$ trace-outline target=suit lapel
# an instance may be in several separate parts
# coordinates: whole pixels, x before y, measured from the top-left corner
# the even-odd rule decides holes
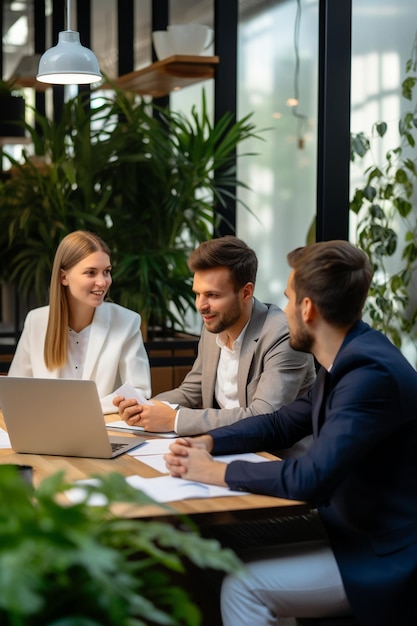
[[[237,384],[238,390],[238,396],[239,404],[243,407],[247,405],[247,384],[249,376],[249,370],[253,361],[253,357],[257,342],[257,339],[246,337],[246,333],[242,345],[238,368]]]
[[[247,406],[247,385],[249,376],[249,372],[258,340],[264,324],[268,311],[268,307],[264,304],[255,299],[254,300],[252,315],[244,336],[239,361],[237,382],[238,390],[238,398],[240,406]]]
[[[317,376],[317,380],[315,384],[315,396],[313,404],[312,417],[312,422],[314,435],[317,436],[324,420],[325,414],[325,407],[327,388],[326,384],[329,379],[329,374],[325,368],[321,367]]]
[[[215,391],[215,384],[217,377],[217,370],[220,353],[220,349],[216,343],[216,335],[212,335],[205,330],[203,330],[204,335],[204,342],[206,345],[204,352],[204,365],[202,369],[202,380],[201,384],[202,402],[204,407],[211,407],[213,403]]]
[[[313,388],[314,392],[313,401],[312,417],[313,433],[317,436],[324,422],[326,414],[326,403],[329,392],[331,375],[324,367],[321,367],[317,376],[316,382]],[[369,325],[359,319],[349,331],[346,336],[334,360],[332,371],[337,368],[337,362],[344,350],[353,339],[370,329]]]

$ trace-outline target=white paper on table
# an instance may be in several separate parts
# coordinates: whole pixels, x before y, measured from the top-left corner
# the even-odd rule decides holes
[[[151,401],[147,400],[141,391],[135,388],[129,383],[124,383],[114,392],[113,396],[122,396],[129,399],[134,397],[138,402],[139,404],[144,405],[154,405]]]
[[[159,455],[161,456],[169,452],[169,447],[172,442],[165,438],[158,439],[156,437],[145,441],[142,447],[137,450],[133,449],[133,456],[138,457],[141,461],[143,456],[154,455]]]
[[[134,433],[144,433],[151,436],[174,438],[178,435],[173,431],[169,431],[161,433],[146,431],[142,426],[134,426],[128,425],[124,420],[117,420],[117,421],[106,424],[107,428],[118,431]],[[141,391],[135,388],[129,383],[124,383],[113,393],[113,397],[118,396],[122,396],[126,398],[135,398],[140,405],[149,405],[153,406],[153,403],[149,400],[147,400]],[[173,405],[167,402],[164,403],[176,410],[177,405]]]
[[[10,439],[8,434],[4,429],[0,428],[0,448],[3,449],[7,449],[12,447],[11,444]]]
[[[122,396],[126,398],[135,398],[139,404],[144,405],[149,405],[154,406],[154,403],[147,399],[140,390],[135,388],[129,383],[125,383],[118,388],[114,393],[113,391],[113,397],[118,396]],[[178,408],[178,404],[173,404],[167,401],[161,400],[161,402],[174,409]]]
[[[167,474],[168,472],[164,458],[162,454],[158,454],[142,456],[135,454],[134,456],[139,460],[149,466],[156,470],[162,474]]]
[[[233,491],[226,487],[222,487],[191,481],[181,478],[176,478],[169,476],[164,476],[153,478],[143,478],[139,476],[130,476],[125,480],[133,487],[143,492],[156,501],[161,503],[181,500],[193,498],[205,498],[246,495],[248,492],[238,491]]]
[[[137,475],[126,477],[127,482],[133,487],[143,492],[157,502],[170,502],[193,498],[204,498],[247,495],[248,492],[230,490],[228,487],[221,487],[192,481],[182,478],[175,478],[168,475],[152,478],[144,478]],[[95,479],[79,480],[66,494],[71,502],[77,503],[85,500],[86,494],[83,484],[93,483]],[[216,460],[229,463],[235,460],[243,460],[253,462],[263,462],[269,460],[254,453],[234,454],[215,457]],[[99,495],[95,495],[89,498],[89,504],[98,506],[106,504],[104,497]],[[137,455],[141,462],[146,462],[152,455],[141,456]],[[163,462],[163,455],[154,455]]]
[[[153,432],[145,430],[143,427],[137,426],[132,426],[128,425],[125,421],[121,420],[106,423],[106,427],[111,430],[131,433],[135,434],[135,433],[152,437],[173,439],[179,436],[173,431],[161,432]]]
[[[160,503],[169,502],[193,498],[206,498],[226,496],[245,495],[247,492],[229,490],[227,487],[220,487],[186,480],[169,476],[164,476],[153,478],[145,478],[135,475],[126,478],[126,482],[132,487],[141,491],[150,497],[155,501]],[[98,484],[95,479],[78,480],[65,494],[72,503],[77,504],[86,500],[87,492],[82,486],[86,484]],[[107,504],[106,498],[100,494],[95,494],[88,497],[88,503],[92,506],[102,506]]]
[[[156,452],[152,454],[146,452],[146,444],[136,451],[135,450],[131,451],[133,456],[142,462],[163,474],[167,474],[167,470],[163,454],[169,452],[170,441],[163,441],[167,450],[160,453]],[[229,455],[214,457],[214,460],[226,463],[229,463],[236,460],[240,460],[252,462],[261,462],[269,460],[254,453],[243,453],[245,454]],[[158,448],[154,447],[154,451]]]

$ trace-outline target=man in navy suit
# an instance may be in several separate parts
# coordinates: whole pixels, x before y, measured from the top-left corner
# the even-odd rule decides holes
[[[417,620],[417,373],[387,338],[361,320],[361,314],[372,277],[370,262],[362,251],[345,241],[328,241],[297,249],[287,256],[291,268],[286,291],[288,302],[286,309],[292,348],[311,352],[322,366],[315,384],[307,394],[268,416],[255,416],[195,438],[182,438],[171,444],[171,453],[166,456],[167,467],[172,475],[251,492],[307,501],[316,507],[327,534],[322,541],[283,545],[246,555],[245,575],[228,576],[222,586],[222,613],[224,626],[275,626],[281,617],[321,617],[353,613],[362,626],[416,626]],[[313,445],[300,457],[261,463],[235,461],[228,465],[216,461],[210,456],[288,447],[307,434],[313,434]]]

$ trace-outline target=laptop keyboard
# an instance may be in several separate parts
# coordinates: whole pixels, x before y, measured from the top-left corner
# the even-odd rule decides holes
[[[112,451],[113,453],[118,451],[121,449],[125,448],[127,444],[125,443],[116,443],[112,442],[111,445]]]

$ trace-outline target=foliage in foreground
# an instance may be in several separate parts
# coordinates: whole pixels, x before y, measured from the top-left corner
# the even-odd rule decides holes
[[[118,517],[111,513],[108,505],[120,502],[135,504],[149,504],[149,498],[128,485],[120,474],[114,473],[98,477],[95,483],[86,487],[89,497],[105,497],[107,504],[103,506],[90,506],[87,498],[79,504],[60,504],[57,497],[70,487],[60,472],[44,480],[36,491],[17,475],[15,466],[0,466],[0,623],[4,626],[140,626],[152,624],[193,626],[200,623],[199,611],[183,589],[171,582],[171,576],[185,573],[187,559],[199,567],[233,571],[241,566],[232,551],[221,549],[216,541],[201,538],[188,520],[182,520],[182,531],[168,523]]]

